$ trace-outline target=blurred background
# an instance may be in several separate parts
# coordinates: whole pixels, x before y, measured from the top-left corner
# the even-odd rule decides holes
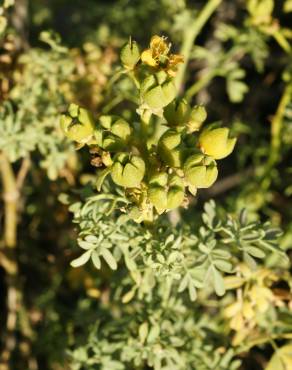
[[[292,249],[292,209],[291,205],[292,183],[291,145],[292,141],[292,104],[290,95],[279,109],[279,103],[291,81],[292,66],[291,51],[292,26],[291,2],[275,1],[272,13],[265,20],[251,12],[244,0],[222,0],[194,41],[192,32],[197,16],[208,1],[186,0],[73,0],[15,0],[2,3],[0,25],[1,31],[0,68],[0,149],[8,159],[17,182],[16,187],[20,194],[17,200],[17,219],[12,252],[6,253],[4,238],[0,250],[0,333],[2,349],[1,370],[39,370],[84,369],[79,363],[69,365],[69,351],[87,341],[89,326],[100,316],[99,307],[109,307],[108,296],[111,276],[107,268],[97,274],[93,267],[72,269],[68,263],[78,255],[76,244],[77,231],[67,207],[60,202],[60,193],[88,191],[85,187],[95,170],[86,151],[76,152],[72,144],[65,142],[59,129],[59,116],[72,101],[98,114],[122,111],[125,117],[131,118],[134,98],[133,86],[123,78],[113,85],[111,77],[119,67],[119,51],[130,36],[146,49],[153,34],[164,35],[171,41],[174,51],[184,53],[188,68],[181,78],[181,92],[186,91],[192,104],[205,104],[209,122],[223,121],[239,139],[234,153],[220,164],[220,179],[211,189],[203,191],[180,216],[195,223],[200,219],[202,204],[212,197],[228,212],[235,212],[246,206],[253,220],[269,220],[284,230],[280,246],[286,250]],[[242,370],[264,369],[273,349],[269,344],[263,349],[255,349],[243,358]],[[2,202],[0,212],[3,233],[5,208]],[[287,330],[292,328],[292,318],[287,315],[285,323]],[[19,294],[19,305],[15,307],[12,294]],[[6,330],[9,316],[12,321],[11,327]],[[289,296],[287,286],[285,282],[283,291]],[[276,111],[279,119],[273,123]]]

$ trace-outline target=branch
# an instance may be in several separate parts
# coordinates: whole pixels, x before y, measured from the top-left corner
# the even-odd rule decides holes
[[[181,90],[184,79],[186,69],[194,43],[198,35],[214,11],[215,11],[222,1],[223,0],[209,0],[191,25],[185,29],[184,35],[184,39],[180,53],[184,56],[185,61],[180,67],[177,74],[176,79],[176,87]]]

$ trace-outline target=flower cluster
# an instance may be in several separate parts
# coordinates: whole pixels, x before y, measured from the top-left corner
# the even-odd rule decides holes
[[[177,64],[183,61],[183,56],[170,53],[170,46],[163,37],[153,36],[149,48],[140,53],[137,43],[131,40],[121,50],[121,61],[125,71],[134,81],[139,91],[140,103],[137,112],[140,117],[138,125],[115,115],[101,115],[95,119],[90,112],[72,103],[67,113],[61,117],[61,126],[66,136],[78,143],[79,147],[88,145],[96,157],[94,163],[98,168],[97,187],[99,191],[106,176],[110,175],[113,182],[124,189],[129,202],[127,211],[136,222],[153,221],[156,216],[185,204],[187,190],[195,196],[197,189],[210,187],[217,178],[218,172],[216,160],[224,158],[232,152],[237,139],[229,137],[229,129],[220,127],[215,124],[202,128],[208,114],[203,106],[192,106],[182,98],[178,98],[174,80]],[[155,142],[149,140],[149,133],[155,120],[159,120],[161,134]]]

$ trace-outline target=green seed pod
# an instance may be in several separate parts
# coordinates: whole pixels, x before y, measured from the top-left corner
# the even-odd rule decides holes
[[[122,150],[128,142],[132,132],[132,129],[127,121],[117,116],[104,115],[99,118],[100,127],[96,130],[95,135],[97,143],[100,147],[108,151],[117,151]]]
[[[69,106],[68,111],[69,115],[73,118],[74,118],[78,117],[79,111],[79,106],[77,104],[71,103]]]
[[[181,134],[174,130],[167,130],[161,137],[158,144],[158,151],[159,155],[164,162],[168,165],[172,167],[181,167],[182,159],[182,154],[183,152],[179,146],[180,146],[181,140]]]
[[[173,101],[168,105],[164,108],[164,116],[167,121],[169,125],[174,126],[181,125],[185,124],[188,120],[190,112],[190,107],[188,103],[184,100],[176,100],[178,101]]]
[[[166,173],[160,173],[155,175],[151,178],[150,183],[148,190],[148,198],[159,214],[163,213],[165,210],[179,207],[183,201],[184,197],[184,187],[183,180],[178,176],[173,174],[168,176]]]
[[[188,130],[188,132],[193,133],[191,132],[199,131],[203,123],[206,119],[207,117],[207,113],[204,107],[202,106],[195,106],[191,111],[189,120],[187,124]]]
[[[178,187],[171,187],[168,192],[167,195],[167,209],[174,209],[179,207],[182,203],[184,199],[184,191],[182,188]]]
[[[135,41],[130,40],[121,50],[120,56],[122,64],[127,69],[134,69],[136,65],[140,59],[140,53],[138,45]]]
[[[160,173],[154,173],[156,174],[152,175],[149,181],[149,184],[153,185],[162,186],[162,187],[167,185],[168,177],[167,173],[163,172],[158,172]]]
[[[111,174],[112,179],[117,185],[128,188],[137,187],[139,186],[144,176],[145,172],[145,164],[142,158],[134,155],[130,155],[126,153],[119,153],[114,159],[114,163],[112,167]]]
[[[94,122],[93,118],[92,113],[87,110],[83,108],[79,108],[79,112],[78,117],[79,120],[83,125],[87,125],[89,127],[94,127]]]
[[[116,121],[115,121],[111,128],[112,133],[118,137],[122,139],[126,142],[128,141],[130,136],[132,132],[132,130],[128,122],[127,122],[123,119],[120,118]]]
[[[168,180],[168,184],[170,188],[173,187],[177,187],[183,189],[184,189],[184,183],[182,178],[175,174],[171,174],[173,175],[170,175]]]
[[[174,83],[172,79],[168,78],[163,82],[164,79],[161,73],[158,75],[152,75],[148,77],[142,82],[140,90],[140,94],[141,98],[150,108],[155,109],[160,109],[164,107],[170,103],[175,97],[176,93],[176,89]]]
[[[167,195],[167,209],[173,209],[179,207],[182,203],[184,199],[184,184],[182,178],[174,174],[169,176],[169,183],[168,181],[169,189]]]
[[[187,159],[184,165],[184,169],[185,177],[187,181],[192,187],[199,188],[207,188],[211,186],[216,180],[218,175],[218,170],[215,161],[209,158],[205,158],[202,154],[195,154]]]
[[[94,132],[94,123],[93,118],[91,113],[84,109],[79,107],[75,104],[71,104],[68,110],[70,115],[62,115],[60,122],[61,128],[64,133],[68,138],[77,142],[77,143],[84,144],[88,143],[92,139]]]
[[[165,188],[160,186],[153,185],[149,187],[148,192],[148,196],[150,201],[153,205],[159,214],[163,213],[166,210],[168,201],[167,193]]]
[[[224,158],[230,154],[233,150],[236,142],[236,138],[228,138],[229,132],[229,128],[216,128],[214,129],[208,129],[203,131],[199,138],[199,144],[203,152],[208,155],[216,159],[220,159]]]

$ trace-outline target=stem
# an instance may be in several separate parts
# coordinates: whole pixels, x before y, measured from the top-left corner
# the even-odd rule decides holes
[[[0,357],[0,370],[8,370],[11,356],[16,344],[15,331],[17,320],[17,314],[19,306],[19,292],[17,280],[18,269],[15,250],[17,238],[17,203],[19,195],[15,176],[11,165],[7,158],[4,154],[0,154],[0,171],[2,179],[3,189],[3,197],[5,209],[4,232],[4,242],[7,249],[7,254],[6,263],[1,264],[6,267],[7,281],[7,305],[6,334],[4,342],[3,350]]]
[[[186,91],[185,98],[189,103],[191,99],[194,95],[195,95],[202,89],[209,84],[210,81],[216,76],[217,72],[218,71],[213,70],[200,77],[202,78],[199,77],[198,81],[195,83]]]
[[[282,34],[282,33],[278,31],[273,34],[273,36],[274,38],[282,49],[288,54],[292,53],[291,52],[291,46],[287,40]]]
[[[11,17],[11,22],[16,32],[17,37],[16,40],[16,47],[18,50],[23,49],[27,50],[29,46],[28,39],[28,18],[29,20],[28,13],[28,0],[17,0],[14,5],[13,7],[13,11]]]
[[[14,248],[16,246],[17,224],[17,202],[19,195],[15,176],[11,165],[7,158],[4,154],[1,154],[0,159],[0,172],[2,177],[3,189],[3,197],[5,208],[4,240],[6,247],[10,248]]]
[[[140,130],[141,128],[140,134],[141,136],[142,150],[146,161],[148,158],[148,144],[149,126],[152,113],[152,112],[148,110],[144,110],[142,114],[141,115],[141,123]]]
[[[9,370],[11,355],[15,348],[16,344],[16,328],[20,307],[24,310],[25,308],[22,301],[22,292],[19,286],[18,275],[18,268],[16,252],[17,237],[18,207],[19,192],[22,187],[30,166],[30,162],[29,158],[24,158],[17,176],[15,176],[12,166],[5,154],[0,153],[0,173],[2,180],[5,216],[4,223],[4,244],[6,248],[3,252],[0,250],[0,262],[6,272],[7,284],[7,307],[6,330],[3,343],[3,349],[0,358],[0,370]]]
[[[176,85],[179,90],[182,86],[187,65],[190,58],[190,54],[193,47],[195,41],[198,35],[212,14],[220,4],[223,0],[209,0],[191,25],[185,29],[184,34],[184,39],[180,53],[185,57],[185,61],[180,67],[177,74],[176,79]]]
[[[273,166],[277,162],[279,158],[279,151],[281,143],[281,133],[283,121],[284,116],[287,105],[290,103],[292,95],[292,84],[290,81],[285,88],[279,104],[275,115],[273,118],[271,125],[271,148],[269,162],[269,166]]]

